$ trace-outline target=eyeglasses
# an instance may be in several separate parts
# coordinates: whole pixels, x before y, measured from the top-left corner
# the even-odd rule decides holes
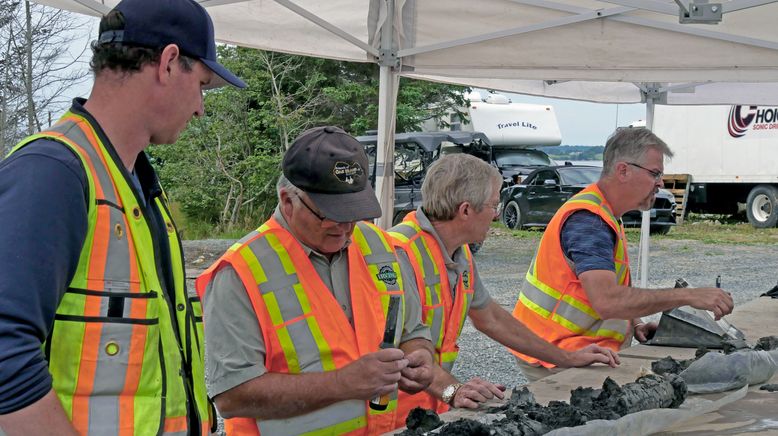
[[[649,169],[635,163],[629,162],[624,162],[626,163],[633,166],[644,170],[651,174],[655,180],[655,181],[659,181],[662,179],[663,173],[662,171],[658,171]]]
[[[489,204],[484,204],[484,207],[488,207],[492,209],[493,210],[495,215],[498,215],[501,211],[502,207],[502,203],[501,202],[497,202],[499,203],[493,205]]]
[[[321,221],[323,222],[326,218],[325,216],[321,215],[321,213],[316,211],[310,206],[305,202],[299,194],[295,194],[302,204],[315,216]]]

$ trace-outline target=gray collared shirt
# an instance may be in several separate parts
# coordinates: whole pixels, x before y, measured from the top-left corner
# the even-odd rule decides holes
[[[451,287],[451,294],[455,295],[457,284],[462,273],[468,266],[468,262],[462,247],[458,247],[453,254],[453,259],[449,254],[432,224],[420,206],[416,211],[416,217],[420,228],[434,237],[441,251],[445,264],[447,276]],[[486,307],[492,300],[490,295],[483,284],[477,271],[475,260],[473,260],[473,270],[470,274],[473,280],[474,293],[470,308],[479,309]]]
[[[203,304],[206,348],[206,376],[210,395],[215,396],[268,372],[264,364],[266,351],[263,335],[246,290],[236,271],[229,265],[218,271],[208,286]],[[353,320],[349,284],[349,269],[347,251],[348,243],[331,259],[300,243],[322,281],[331,292],[352,324]],[[404,253],[399,253],[398,258],[405,288],[406,318],[401,342],[419,338],[430,339],[429,329],[421,323],[421,307],[410,261]],[[285,229],[289,230],[288,224],[277,206],[273,216]]]

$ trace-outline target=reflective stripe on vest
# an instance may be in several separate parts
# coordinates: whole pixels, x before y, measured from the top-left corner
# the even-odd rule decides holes
[[[179,332],[174,331],[168,306],[157,273],[151,234],[134,194],[120,167],[121,162],[104,147],[94,129],[84,117],[68,112],[50,130],[27,138],[13,149],[12,153],[34,140],[43,138],[57,141],[70,148],[81,159],[88,185],[88,223],[86,236],[75,273],[56,310],[55,322],[44,347],[56,393],[74,427],[82,434],[117,434],[121,435],[174,434],[186,433],[188,428],[186,382],[180,374],[185,373],[177,334],[187,339],[184,348],[190,360],[198,415],[206,420],[199,431],[208,431],[209,406],[205,390],[200,338],[194,329],[191,310],[180,310]],[[189,307],[184,291],[183,266],[178,238],[163,201],[156,201],[167,224],[177,303]]]
[[[573,333],[594,338],[611,338],[620,342],[624,341],[629,329],[629,322],[624,320],[602,320],[588,302],[574,295],[566,294],[543,281],[537,271],[537,259],[533,259],[520,293],[519,302],[541,317],[552,321]],[[626,239],[621,225],[609,209],[603,206],[604,200],[599,192],[588,188],[570,199],[556,214],[569,214],[579,209],[585,209],[596,211],[614,231],[619,236],[614,251],[614,262],[618,283],[622,285],[629,285],[629,271],[626,253]],[[568,263],[565,268],[571,268]]]
[[[321,280],[299,244],[287,230],[271,219],[234,246],[197,280],[198,292],[203,293],[216,269],[225,262],[233,266],[245,286],[267,341],[265,365],[269,372],[294,374],[330,371],[343,367],[365,354],[376,351],[382,339],[389,300],[393,294],[403,299],[394,342],[398,346],[403,330],[405,315],[402,279],[394,251],[383,231],[368,223],[357,223],[347,252],[349,263],[349,280],[354,322],[352,327],[339,305]],[[260,434],[275,435],[320,434],[375,434],[393,430],[397,392],[391,396],[388,408],[384,411],[375,411],[367,407],[367,402],[360,400],[343,401],[304,415],[281,420],[251,420],[244,418],[228,419],[228,429],[247,428],[247,421],[253,421]]]
[[[453,299],[442,252],[437,240],[433,235],[424,231],[420,226],[415,212],[411,212],[400,224],[390,229],[389,233],[408,255],[415,273],[422,306],[422,319],[431,329],[432,342],[435,348],[435,360],[441,367],[450,372],[458,356],[457,341],[466,318],[473,297],[473,285],[472,274],[473,268],[472,255],[466,244],[461,248],[468,262],[468,268],[461,276]],[[397,411],[396,426],[403,426],[410,411],[416,406],[442,413],[448,410],[448,405],[435,397],[424,392],[411,395],[400,391]]]
[[[401,223],[388,231],[407,251],[417,275],[423,279],[419,287],[422,306],[422,321],[430,327],[432,339],[436,352],[436,361],[445,369],[450,372],[458,355],[458,349],[456,342],[464,325],[473,295],[472,264],[472,255],[467,245],[463,245],[462,249],[468,263],[468,268],[461,274],[453,300],[442,252],[435,237],[420,228],[415,211],[407,215]],[[439,266],[445,267],[442,271]]]

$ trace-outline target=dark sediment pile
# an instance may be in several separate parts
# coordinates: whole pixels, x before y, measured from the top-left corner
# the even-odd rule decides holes
[[[443,423],[437,414],[433,411],[417,407],[416,406],[408,415],[406,419],[406,425],[409,430],[413,430],[419,434],[432,430],[443,424]]]
[[[758,350],[770,351],[778,348],[778,336],[766,336],[768,337],[763,337],[759,339],[753,349]]]
[[[672,374],[665,376],[652,374],[638,378],[635,382],[620,386],[610,378],[606,379],[601,389],[585,388],[580,387],[571,392],[570,404],[560,401],[552,401],[546,406],[539,405],[526,387],[514,389],[510,401],[504,405],[490,409],[488,413],[503,413],[505,418],[488,425],[469,419],[463,419],[444,425],[438,433],[448,435],[492,435],[496,436],[509,435],[523,436],[528,435],[541,435],[558,428],[580,426],[591,420],[598,419],[617,419],[630,413],[657,408],[678,407],[686,398],[686,386],[682,379]],[[402,435],[419,435],[423,433],[416,428],[411,428],[409,421],[409,428]]]
[[[704,347],[700,347],[696,350],[694,358],[683,360],[677,360],[669,356],[652,362],[651,367],[652,371],[657,374],[679,374],[702,356],[710,351]],[[778,348],[778,336],[767,336],[758,339],[755,345],[752,349],[756,351],[760,350],[769,351]],[[745,348],[741,344],[742,340],[730,343],[727,341],[722,341],[723,346],[722,350],[724,354],[729,354]]]
[[[765,384],[761,386],[760,385],[760,390],[765,390],[769,392],[773,392],[778,391],[778,384]]]

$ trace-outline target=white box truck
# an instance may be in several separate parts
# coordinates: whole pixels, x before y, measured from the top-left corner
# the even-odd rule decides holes
[[[687,211],[732,214],[738,212],[738,203],[744,204],[749,222],[758,228],[775,227],[778,223],[778,107],[748,106],[672,106],[656,105],[654,117],[654,132],[668,144],[676,156],[665,165],[665,174],[689,174],[691,179],[687,204]]]

